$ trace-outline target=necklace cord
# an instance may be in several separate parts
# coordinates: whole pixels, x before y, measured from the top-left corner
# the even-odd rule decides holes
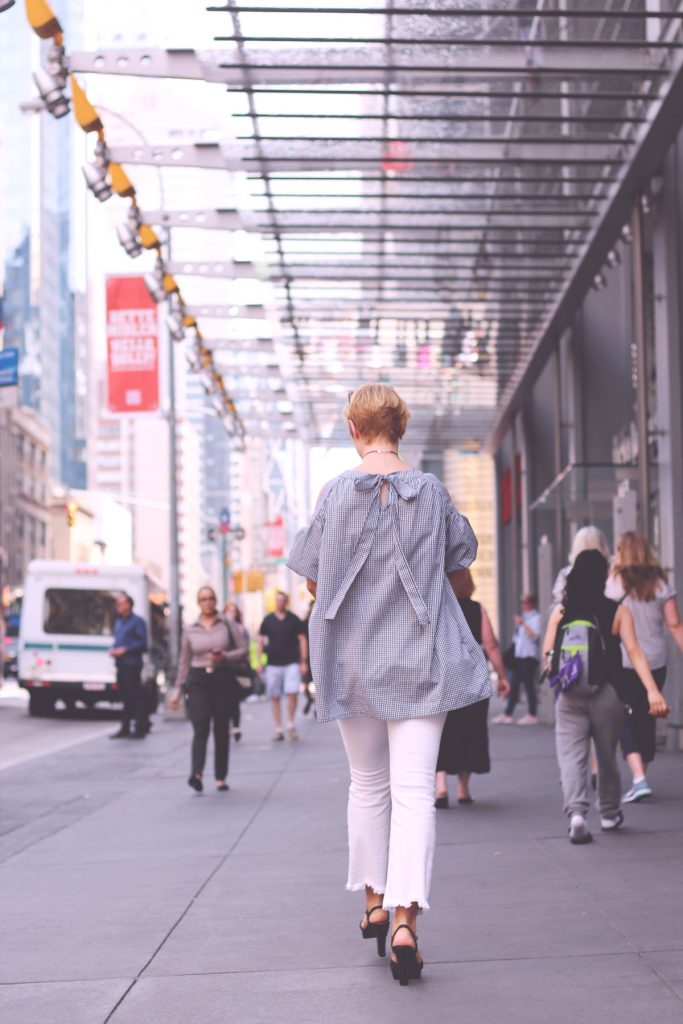
[[[378,449],[374,450],[370,450],[361,456],[361,460],[364,460],[368,455],[373,454],[390,454],[395,455],[398,459],[399,455],[397,451],[389,450],[381,450]]]

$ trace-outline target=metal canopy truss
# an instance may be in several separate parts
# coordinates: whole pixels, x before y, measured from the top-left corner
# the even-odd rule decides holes
[[[312,443],[333,443],[346,437],[341,411],[349,389],[365,381],[386,380],[398,388],[412,407],[411,442],[418,447],[461,444],[467,451],[497,440],[523,399],[525,382],[566,327],[611,250],[619,250],[621,230],[683,120],[683,45],[681,0],[500,0],[493,6],[471,0],[428,0],[428,8],[377,0],[326,5],[229,0],[215,10],[217,49],[208,52],[123,50],[71,54],[72,71],[199,79],[227,86],[233,121],[222,142],[113,148],[113,161],[226,170],[226,210],[146,215],[153,223],[251,232],[261,263],[175,261],[170,272],[231,279],[250,277],[267,281],[263,308],[230,301],[240,285],[216,297],[222,305],[190,307],[215,321],[219,339],[206,339],[232,381],[249,429],[262,432],[286,418],[286,437],[296,428]],[[245,335],[270,333],[253,322],[277,310],[272,339]]]

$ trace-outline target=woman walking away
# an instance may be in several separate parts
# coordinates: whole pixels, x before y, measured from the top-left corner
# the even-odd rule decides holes
[[[666,717],[669,710],[655,683],[642,650],[637,643],[630,610],[604,596],[609,564],[597,549],[579,554],[567,578],[563,604],[554,608],[549,621],[543,649],[551,660],[551,684],[557,692],[555,737],[562,784],[565,813],[569,819],[569,839],[574,844],[585,844],[592,840],[586,821],[589,804],[588,776],[590,740],[594,741],[598,764],[598,793],[602,830],[615,830],[624,822],[620,806],[620,778],[616,760],[616,746],[625,711],[618,695],[622,674],[619,639],[627,651],[646,694],[650,715]]]
[[[598,528],[592,525],[587,525],[578,529],[574,537],[568,557],[568,564],[559,571],[552,588],[552,605],[561,604],[563,597],[567,578],[578,555],[585,550],[598,550],[609,563],[610,553],[604,533]]]
[[[427,909],[435,840],[434,772],[446,712],[486,699],[492,692],[483,653],[470,631],[446,576],[469,566],[476,554],[476,540],[467,520],[456,511],[438,478],[407,467],[396,451],[409,417],[407,406],[392,387],[370,383],[351,393],[344,414],[361,464],[335,478],[323,490],[311,523],[296,536],[288,566],[305,578],[316,599],[310,620],[311,658],[318,721],[337,720],[350,765],[348,824],[350,853],[347,890],[365,892],[365,913],[360,926],[364,938],[376,938],[379,955],[384,955],[390,910],[394,912],[391,942],[391,973],[403,985],[421,976],[423,963],[415,932],[418,911]]]
[[[236,679],[244,679],[246,684],[247,680],[253,680],[253,671],[249,662],[249,655],[250,638],[248,630],[244,624],[241,610],[235,601],[227,601],[224,607],[224,615],[229,621],[234,634],[239,638],[241,646],[246,648],[247,654],[243,662],[234,665],[235,685],[233,689],[234,698],[232,712],[232,736],[236,743],[242,739],[241,726],[241,701],[250,691],[242,688]]]
[[[592,525],[587,525],[578,529],[574,537],[568,557],[568,564],[559,571],[552,588],[551,608],[556,605],[562,603],[567,577],[578,555],[585,550],[598,550],[609,563],[610,559],[610,554],[605,535],[600,529]],[[591,745],[591,786],[594,791],[597,787],[597,762],[593,745]]]
[[[218,614],[216,594],[210,586],[200,588],[197,596],[200,612],[196,620],[183,629],[175,694],[169,703],[172,709],[177,709],[186,688],[188,696],[188,709],[193,728],[193,738],[191,756],[192,767],[188,783],[197,793],[203,790],[203,772],[210,729],[213,720],[215,776],[217,790],[222,793],[229,789],[227,781],[229,750],[229,723],[233,710],[235,678],[230,666],[245,660],[247,649],[229,621]]]
[[[458,776],[458,805],[468,805],[473,802],[469,789],[470,773],[483,774],[490,772],[490,762],[487,721],[489,704],[488,698],[466,707],[448,712],[441,739],[436,772],[436,809],[446,809],[449,805],[447,778],[449,774]],[[511,690],[506,676],[499,644],[486,611],[481,604],[471,599],[475,587],[470,570],[466,569],[451,576],[451,584],[472,634],[477,643],[481,645],[498,678],[498,694],[506,698]]]
[[[607,585],[606,594],[615,600],[622,601],[632,614],[637,641],[644,653],[659,691],[665,686],[667,660],[666,635],[667,628],[679,649],[683,651],[683,628],[674,591],[669,587],[666,575],[646,537],[629,530],[618,539],[615,561]],[[648,703],[628,652],[622,648],[624,671],[624,701],[632,711],[624,721],[620,737],[621,748],[632,776],[632,785],[622,798],[625,803],[638,802],[653,795],[646,776],[647,766],[655,759],[655,721],[649,713]]]

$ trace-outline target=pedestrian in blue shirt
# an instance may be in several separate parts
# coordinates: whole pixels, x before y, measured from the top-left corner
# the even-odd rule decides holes
[[[126,593],[117,596],[115,603],[117,615],[114,627],[114,645],[108,653],[115,659],[117,684],[123,703],[123,712],[120,729],[110,738],[125,738],[143,739],[147,732],[147,717],[141,677],[142,673],[143,654],[147,649],[147,629],[144,620],[133,612],[134,600]],[[135,722],[135,730],[131,732],[131,722]]]
[[[519,699],[521,686],[525,689],[527,700],[527,713],[518,720],[519,725],[534,725],[538,723],[536,681],[540,658],[540,643],[541,621],[536,594],[522,596],[522,614],[514,616],[515,627],[514,636],[514,667],[511,673],[509,694],[505,711],[491,721],[498,724],[512,724],[514,720],[513,713]]]

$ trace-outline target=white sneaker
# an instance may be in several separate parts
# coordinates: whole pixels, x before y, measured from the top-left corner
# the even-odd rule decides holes
[[[523,726],[534,725],[538,725],[538,719],[535,715],[527,714],[518,720],[517,724]]]
[[[621,827],[624,821],[624,814],[620,809],[614,817],[603,817],[602,815],[600,819],[601,823],[601,827],[603,831],[613,831]]]
[[[586,820],[581,814],[573,814],[570,820],[569,834],[570,842],[575,845],[583,845],[592,842],[592,835],[587,829]]]
[[[513,717],[508,715],[504,713],[501,713],[491,719],[492,724],[513,724],[514,720]]]
[[[287,736],[290,741],[298,741],[299,737],[296,727],[293,725],[289,725],[287,728]]]

